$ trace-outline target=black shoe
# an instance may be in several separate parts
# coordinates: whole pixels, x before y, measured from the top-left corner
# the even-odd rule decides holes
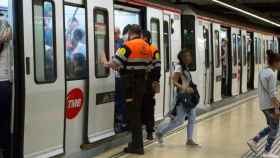
[[[153,137],[153,133],[148,133],[147,136],[147,140],[153,141],[151,140],[155,139]]]
[[[144,155],[144,149],[134,149],[126,147],[124,150],[125,153],[136,154],[140,155]]]

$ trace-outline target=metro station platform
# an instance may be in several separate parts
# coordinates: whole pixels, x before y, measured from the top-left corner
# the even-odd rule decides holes
[[[265,126],[265,122],[263,114],[260,112],[257,98],[253,98],[249,100],[213,116],[209,117],[201,116],[199,117],[195,133],[195,138],[201,146],[197,148],[185,147],[185,136],[186,134],[185,129],[179,129],[166,137],[163,145],[153,142],[145,146],[145,155],[141,156],[126,154],[120,152],[124,146],[121,146],[97,156],[97,158],[115,158],[119,157],[124,158],[171,158],[169,157],[178,158],[241,158],[247,158],[260,157],[265,141],[261,142],[259,147],[260,151],[260,155],[253,154],[249,149],[246,143],[248,139],[249,139]],[[279,140],[277,140],[273,150],[279,154],[280,144],[278,146]]]

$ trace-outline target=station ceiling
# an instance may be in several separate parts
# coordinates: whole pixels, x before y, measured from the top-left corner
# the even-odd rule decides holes
[[[280,27],[278,26],[273,25],[245,14],[231,9],[214,2],[212,1],[214,0],[166,0],[172,3],[179,4],[189,4],[194,6],[200,9],[213,13],[213,12],[219,15],[228,17],[247,21],[251,23],[257,24],[268,29],[272,29],[277,32],[280,33]],[[236,7],[254,14],[274,22],[280,25],[280,0],[219,0],[221,1],[232,6]]]

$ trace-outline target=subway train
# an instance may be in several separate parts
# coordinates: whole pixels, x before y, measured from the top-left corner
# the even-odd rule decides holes
[[[257,88],[258,72],[266,63],[265,51],[270,48],[279,53],[279,36],[270,31],[226,19],[203,12],[186,5],[171,6],[163,3],[160,4],[142,0],[55,0],[31,0],[19,1],[13,0],[9,8],[13,8],[13,14],[9,15],[10,22],[14,27],[14,39],[12,51],[14,55],[14,104],[11,112],[13,141],[11,149],[13,157],[34,158],[41,158],[58,156],[65,157],[91,157],[91,151],[98,149],[99,145],[116,138],[117,134],[114,127],[115,121],[114,115],[115,111],[114,97],[115,93],[115,72],[103,66],[102,59],[109,59],[115,54],[114,37],[114,29],[118,28],[122,31],[127,24],[139,24],[142,28],[150,31],[152,35],[152,43],[157,46],[161,53],[162,66],[160,84],[160,93],[156,95],[155,117],[157,121],[162,120],[172,107],[174,100],[174,89],[171,83],[171,75],[177,60],[177,53],[183,48],[192,49],[194,62],[190,68],[194,82],[198,84],[198,89],[201,95],[200,103],[198,108],[205,108],[228,97],[236,96]],[[81,147],[85,144],[95,144],[92,148],[86,150]]]

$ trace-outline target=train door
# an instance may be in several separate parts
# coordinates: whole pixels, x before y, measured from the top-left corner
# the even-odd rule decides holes
[[[232,28],[231,33],[231,48],[232,64],[231,63],[232,69],[232,85],[231,92],[232,96],[238,95],[239,93],[239,71],[238,54],[238,38],[239,30],[235,28]]]
[[[248,67],[247,76],[247,88],[250,89],[254,89],[254,72],[255,68],[254,55],[254,48],[253,33],[251,33],[247,32],[246,40],[247,56],[247,63]]]
[[[154,44],[158,49],[161,52],[163,52],[161,48],[163,48],[160,46],[163,46],[163,38],[162,34],[163,30],[163,12],[160,10],[153,8],[149,8],[148,6],[147,11],[147,29],[151,32],[152,38],[152,44]],[[160,81],[160,93],[156,95],[155,117],[156,120],[159,120],[163,118],[164,114],[164,86],[165,80],[164,76],[161,76]],[[166,56],[162,53],[161,54],[161,62],[164,63],[165,57]],[[161,74],[165,74],[163,67],[161,70]]]
[[[213,76],[213,101],[216,102],[222,99],[222,91],[221,93],[222,87],[222,72],[221,55],[221,42],[220,29],[221,29],[219,24],[212,24],[212,32],[213,50],[213,57],[214,55],[213,62],[214,69]]]
[[[222,74],[222,84],[221,89],[222,97],[230,96],[231,94],[231,81],[232,83],[231,77],[232,79],[231,69],[232,67],[230,66],[231,64],[230,38],[230,33],[229,28],[222,27],[221,30],[221,56]]]
[[[211,48],[211,24],[207,22],[204,22],[203,25],[203,32],[204,46],[205,60],[204,77],[204,104],[209,104],[211,103],[213,88],[213,84],[212,80],[213,74],[212,75],[213,69],[212,51]]]
[[[115,73],[109,69],[104,67],[104,62],[108,61],[110,57],[114,55],[114,26],[113,21],[114,17],[113,0],[87,0],[87,16],[88,21],[87,26],[88,30],[89,56],[89,96],[88,119],[87,138],[90,143],[98,141],[102,139],[110,137],[115,134],[114,127],[115,105],[114,107],[115,85]]]
[[[171,80],[170,82],[171,76],[171,61],[171,51],[172,47],[171,42],[171,15],[167,14],[164,14],[163,27],[163,41],[164,39],[163,51],[162,53],[165,57],[164,63],[162,63],[164,68],[164,82],[165,80],[164,87],[165,85],[164,90],[164,114],[167,114],[169,111],[171,103]]]
[[[243,93],[247,92],[247,84],[248,80],[247,82],[248,70],[248,61],[247,63],[248,56],[247,58],[248,53],[246,52],[248,52],[247,47],[247,32],[243,30],[241,33],[242,42],[242,46],[241,47],[242,51],[241,55],[242,53],[241,73],[242,74],[241,77],[241,93]]]
[[[71,152],[77,152],[81,149],[79,147],[83,142],[84,131],[82,130],[85,128],[84,119],[85,118],[88,101],[88,49],[87,44],[88,34],[86,24],[87,24],[86,17],[86,4],[78,0],[73,0],[69,1],[64,1],[64,45],[65,67],[66,90],[65,109],[65,118],[66,122],[65,129],[65,148],[67,156]]]
[[[24,158],[39,157],[52,157],[56,155],[64,153],[64,144],[65,94],[66,91],[65,86],[64,62],[63,45],[63,27],[61,27],[61,23],[63,20],[63,2],[60,0],[48,1],[50,0],[26,0],[23,4],[23,21],[25,69],[25,108],[24,131]]]

